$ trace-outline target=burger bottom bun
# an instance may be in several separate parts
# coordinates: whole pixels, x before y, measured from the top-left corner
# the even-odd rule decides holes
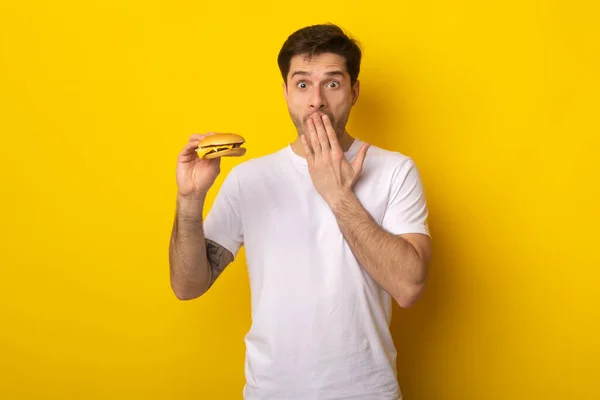
[[[222,157],[237,157],[242,156],[246,153],[247,149],[245,148],[235,148],[233,149],[224,150],[220,151],[211,153],[204,156],[203,159],[212,159]]]

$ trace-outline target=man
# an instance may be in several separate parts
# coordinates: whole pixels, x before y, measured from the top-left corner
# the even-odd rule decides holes
[[[424,287],[430,253],[427,208],[422,184],[414,162],[407,156],[366,144],[348,133],[345,128],[352,108],[358,99],[361,52],[355,41],[334,24],[305,27],[288,37],[278,56],[285,98],[299,137],[293,143],[272,154],[244,162],[233,168],[224,181],[206,218],[202,222],[202,212],[206,194],[220,171],[219,159],[200,160],[194,151],[202,135],[192,135],[179,155],[177,169],[178,199],[170,249],[171,285],[177,297],[183,300],[197,298],[208,290],[227,265],[233,261],[241,246],[245,246],[252,297],[252,326],[246,337],[246,384],[243,391],[245,399],[309,400],[314,399],[399,400],[401,393],[396,377],[396,352],[389,330],[392,300],[407,308],[416,301]]]

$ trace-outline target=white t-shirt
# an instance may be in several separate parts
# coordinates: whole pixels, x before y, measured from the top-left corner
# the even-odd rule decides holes
[[[236,255],[243,244],[245,248],[251,291],[252,325],[245,338],[246,350],[244,399],[251,400],[397,400],[402,398],[396,375],[396,352],[389,329],[392,299],[361,267],[344,238],[330,208],[316,190],[309,175],[306,160],[293,152],[289,145],[277,152],[237,164],[226,177],[204,222],[205,237],[215,241]],[[429,234],[426,202],[420,176],[412,159],[402,154],[371,146],[368,150],[361,175],[353,190],[363,206],[383,228],[394,234],[411,233]],[[356,138],[345,156],[351,162],[364,142]]]

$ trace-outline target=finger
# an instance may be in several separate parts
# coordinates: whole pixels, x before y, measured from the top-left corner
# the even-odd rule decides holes
[[[189,137],[188,142],[184,146],[180,152],[178,157],[179,161],[183,162],[187,162],[195,160],[197,156],[196,150],[198,146],[198,142],[204,137],[209,134],[204,135],[198,134],[194,134]]]
[[[313,159],[313,155],[310,148],[306,134],[302,134],[300,137],[304,150],[306,159],[310,163]]]
[[[357,174],[361,172],[366,156],[367,151],[371,144],[365,143],[360,149],[355,159],[352,163],[352,167],[353,169]]]
[[[191,155],[191,154],[195,154],[198,147],[199,139],[195,139],[197,140],[190,140],[183,148],[181,152],[182,154]]]
[[[313,155],[318,155],[322,154],[322,152],[320,144],[317,136],[316,129],[313,118],[309,118],[307,122],[308,132],[307,131],[309,144],[311,145]]]
[[[198,146],[198,141],[200,140],[190,140],[183,148],[181,152],[182,155],[190,155],[194,153]]]
[[[331,147],[332,148],[341,149],[335,130],[328,115],[323,115],[322,120],[323,120],[323,124],[326,131],[327,138]]]
[[[325,126],[321,117],[317,112],[313,116],[317,137],[321,147],[322,153],[329,151],[330,145]]]

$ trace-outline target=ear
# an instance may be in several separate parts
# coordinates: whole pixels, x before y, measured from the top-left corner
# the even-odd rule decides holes
[[[360,81],[357,80],[354,85],[354,86],[352,90],[353,96],[352,105],[354,106],[358,99],[360,90]]]
[[[284,91],[284,98],[288,99],[287,98],[287,87],[285,82],[283,82],[282,85],[282,87]]]

